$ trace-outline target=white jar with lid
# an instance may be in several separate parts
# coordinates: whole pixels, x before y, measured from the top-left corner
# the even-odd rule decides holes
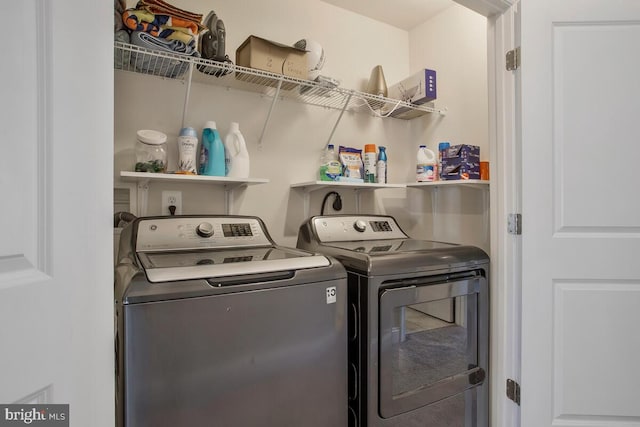
[[[166,145],[167,137],[164,133],[152,130],[139,130],[137,133],[137,139],[135,151],[136,158],[135,169],[136,172],[145,172],[162,173],[166,172],[167,162],[167,150]]]

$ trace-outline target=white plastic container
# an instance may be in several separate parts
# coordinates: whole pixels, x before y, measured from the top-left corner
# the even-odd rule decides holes
[[[420,145],[417,155],[416,178],[417,182],[424,182],[435,181],[437,176],[437,157],[433,151],[429,149],[424,145]]]
[[[196,167],[197,163],[198,133],[194,128],[190,127],[181,128],[177,141],[179,158],[178,162],[177,173],[197,175]]]
[[[250,173],[250,160],[249,155],[244,138],[239,129],[239,124],[236,122],[231,122],[229,131],[225,138],[225,154],[226,176],[234,178],[248,178]]]

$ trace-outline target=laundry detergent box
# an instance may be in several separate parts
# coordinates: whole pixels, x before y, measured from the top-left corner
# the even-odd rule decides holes
[[[454,159],[458,158],[466,161],[479,163],[480,159],[480,148],[479,146],[464,144],[457,145],[451,146],[444,151],[443,155],[443,159],[448,158]]]
[[[480,179],[480,167],[479,160],[470,160],[459,157],[443,157],[442,162],[442,167],[441,180],[459,180]]]
[[[413,104],[422,104],[433,101],[437,98],[436,77],[436,71],[428,69],[422,69],[421,71],[395,84],[388,88],[388,97],[392,99],[398,99]]]
[[[267,40],[263,38],[251,35],[236,49],[236,64],[240,66],[256,69],[304,80],[308,78],[307,54],[305,50]],[[240,80],[250,80],[256,78],[244,73],[236,72],[236,78]],[[297,86],[295,83],[287,82],[282,85],[282,89],[289,90]]]

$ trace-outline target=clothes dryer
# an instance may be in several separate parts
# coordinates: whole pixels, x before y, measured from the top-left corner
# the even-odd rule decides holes
[[[348,273],[349,334],[349,390],[350,426],[373,427],[488,427],[489,295],[488,289],[489,258],[480,248],[433,241],[412,239],[403,232],[393,217],[368,215],[313,216],[300,227],[297,244],[300,248],[334,257],[344,265]]]

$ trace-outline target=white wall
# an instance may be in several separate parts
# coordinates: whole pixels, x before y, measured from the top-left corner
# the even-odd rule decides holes
[[[409,34],[410,69],[413,73],[423,68],[437,70],[438,105],[448,107],[447,115],[443,117],[432,115],[421,121],[412,120],[412,141],[408,144],[415,149],[422,142],[436,152],[439,142],[447,141],[453,144],[471,144],[480,146],[481,160],[489,160],[487,65],[487,23],[486,18],[458,4],[454,4],[423,24],[411,30]],[[409,212],[413,220],[413,236],[476,245],[488,251],[490,239],[489,228],[489,207],[488,190],[446,187],[435,190],[410,190]],[[413,157],[406,162],[415,161]]]
[[[457,6],[447,10],[437,17],[446,19],[446,32],[465,33],[465,37],[447,37],[447,43],[425,43],[433,52],[427,56],[416,50],[415,40],[426,37],[433,26],[425,25],[407,32],[316,0],[248,0],[242,1],[222,0],[215,3],[215,10],[227,28],[227,53],[235,61],[235,49],[251,34],[291,45],[302,37],[315,39],[323,45],[328,59],[322,73],[341,80],[344,87],[363,90],[372,68],[378,64],[383,66],[387,83],[395,83],[422,66],[438,70],[438,106],[448,106],[449,114],[445,117],[430,115],[410,121],[377,118],[364,114],[345,113],[332,142],[336,144],[362,148],[366,142],[386,146],[389,157],[389,183],[414,181],[416,147],[423,141],[432,146],[440,140],[473,143],[488,148],[486,121],[486,20]],[[280,244],[295,246],[298,226],[303,220],[302,194],[288,186],[292,183],[314,180],[319,157],[340,111],[304,105],[284,100],[277,103],[266,134],[263,150],[258,152],[257,142],[267,115],[270,98],[217,86],[194,83],[186,122],[200,131],[206,120],[215,120],[222,135],[226,134],[230,121],[239,122],[251,156],[251,177],[270,179],[268,184],[252,186],[239,193],[232,213],[260,216],[267,224],[272,237]],[[169,168],[175,167],[176,152],[175,139],[180,128],[184,88],[182,83],[116,71],[115,82],[115,175],[117,184],[120,170],[132,170],[136,130],[146,128],[159,130],[169,134],[170,148]],[[419,190],[394,190],[375,191],[375,197],[362,197],[361,211],[365,213],[391,213],[409,231],[415,230],[427,236],[431,215],[423,215],[424,209],[430,209],[430,195]],[[148,215],[160,214],[160,190],[183,190],[183,214],[223,213],[224,196],[221,188],[207,185],[151,184]],[[454,193],[452,200],[437,200],[443,213],[456,212],[467,198],[477,199],[482,192],[471,190],[446,190],[439,193]],[[463,95],[467,88],[453,83],[458,77],[468,79],[471,73],[477,83],[468,82],[464,84],[484,87],[484,99],[472,102]],[[467,65],[468,72],[463,74],[459,64],[444,60],[453,51],[468,58],[482,56],[482,65]],[[176,6],[206,15],[211,7],[200,0],[173,0]],[[342,191],[344,206],[343,213],[355,213],[353,191]],[[310,214],[319,214],[321,201],[326,191],[312,194]],[[483,214],[474,202],[464,215],[474,218]],[[471,240],[488,249],[488,238],[480,237]],[[455,241],[464,241],[468,236],[454,236]],[[474,17],[482,24],[470,24]],[[481,53],[469,52],[480,48]]]

